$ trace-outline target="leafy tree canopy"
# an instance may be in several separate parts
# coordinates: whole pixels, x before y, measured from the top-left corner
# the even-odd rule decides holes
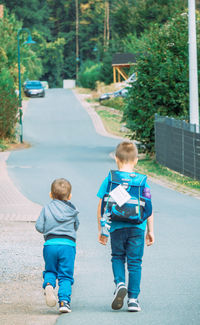
[[[106,50],[110,53],[118,50],[123,51],[125,50],[123,43],[130,34],[140,37],[144,31],[149,30],[151,23],[156,23],[161,24],[165,22],[177,11],[183,10],[187,4],[187,0],[160,0],[158,1],[150,0],[78,0],[79,26],[79,55],[82,62],[86,61],[87,59],[96,60],[97,56],[101,60],[108,62],[105,52],[105,37],[108,38],[107,46]],[[47,43],[51,41],[58,45],[57,39],[65,38],[65,43],[62,54],[59,49],[58,51],[61,56],[58,60],[61,65],[56,80],[59,78],[74,78],[76,69],[76,4],[75,0],[1,0],[10,11],[16,14],[17,19],[21,21],[24,27],[28,27],[33,31],[37,31],[45,39]],[[42,78],[47,78],[48,81],[52,80],[51,66],[49,66],[49,71],[46,71]],[[48,46],[48,61],[51,62],[51,52]],[[109,13],[106,17],[106,5],[109,5]],[[93,52],[94,48],[98,48],[98,53]]]
[[[188,95],[189,91],[188,76],[188,20],[187,13],[179,14],[174,18],[170,20],[161,27],[157,24],[152,27],[149,33],[143,36],[143,40],[146,50],[141,56],[137,64],[137,68],[138,78],[136,83],[134,83],[129,92],[128,100],[125,107],[124,118],[127,122],[128,127],[132,130],[133,136],[142,142],[147,144],[150,151],[154,142],[154,113],[188,119]],[[200,27],[198,23],[198,29]]]

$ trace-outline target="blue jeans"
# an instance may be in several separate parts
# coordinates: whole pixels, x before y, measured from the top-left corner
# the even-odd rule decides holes
[[[56,285],[56,279],[58,279],[58,283],[59,287],[58,294],[59,302],[64,300],[70,302],[71,298],[71,287],[74,282],[73,276],[74,270],[74,264],[76,251],[75,247],[68,245],[48,245],[44,246],[43,253],[45,264],[45,270],[43,273],[44,282],[43,283],[43,288],[45,288],[47,284],[51,284],[55,289]]]
[[[121,282],[125,283],[125,263],[127,260],[127,265],[129,277],[128,284],[128,297],[137,299],[140,292],[141,272],[142,259],[144,250],[144,235],[145,231],[141,229],[134,227],[129,228],[124,228],[116,230],[110,234],[111,238],[112,262],[112,266],[114,277],[114,281],[116,285]]]

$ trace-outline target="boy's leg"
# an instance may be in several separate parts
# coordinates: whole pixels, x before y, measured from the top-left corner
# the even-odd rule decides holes
[[[112,268],[114,277],[114,281],[116,285],[119,283],[125,283],[125,259],[126,255],[125,244],[125,236],[124,229],[118,229],[111,233],[110,232],[111,244],[111,248],[112,258],[111,260],[112,264]]]
[[[132,298],[137,299],[140,292],[141,272],[142,259],[144,250],[144,236],[145,232],[141,229],[134,227],[128,230],[129,234],[126,247],[127,259],[127,263],[129,274],[128,295],[128,299]]]
[[[43,287],[45,291],[46,304],[50,307],[52,307],[56,305],[56,298],[54,293],[54,289],[56,285],[56,281],[57,269],[56,271],[57,263],[57,250],[56,246],[44,246],[43,254],[45,263],[45,270],[43,273],[44,282],[43,283]]]
[[[116,289],[114,295],[114,296],[111,307],[115,310],[121,309],[123,305],[124,297],[125,297],[127,293],[127,289],[125,285],[125,250],[126,234],[126,230],[124,229],[119,229],[110,234],[111,236],[112,263],[112,267],[114,276],[114,281],[116,285]]]
[[[43,273],[44,282],[43,283],[44,290],[47,285],[52,285],[54,289],[56,286],[57,268],[57,246],[51,245],[47,245],[49,246],[44,246],[43,253],[43,255],[45,263],[45,270]]]
[[[76,250],[76,248],[72,246],[68,245],[60,245],[59,248],[58,270],[58,280],[59,288],[58,292],[59,302],[64,301],[70,303],[71,299],[71,286],[73,285],[74,281],[73,277],[74,269],[74,265]]]

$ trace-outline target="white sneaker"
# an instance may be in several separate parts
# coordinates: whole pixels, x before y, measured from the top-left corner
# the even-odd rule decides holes
[[[47,306],[52,307],[54,307],[56,304],[56,298],[54,293],[54,289],[52,285],[47,285],[45,288],[45,293],[44,291]]]
[[[113,308],[111,309],[117,310],[121,309],[123,305],[124,299],[127,293],[127,289],[124,283],[119,283],[117,286],[117,287],[114,294],[114,298],[111,306]]]
[[[71,311],[70,303],[66,301],[60,301],[59,304],[59,311],[62,313],[70,313]]]
[[[129,299],[128,300],[128,311],[133,312],[137,312],[141,311],[141,306],[140,308],[139,301],[137,299],[131,298]]]

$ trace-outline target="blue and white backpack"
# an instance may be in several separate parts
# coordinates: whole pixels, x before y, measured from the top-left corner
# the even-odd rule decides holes
[[[101,214],[102,218],[105,218],[105,215],[111,222],[112,220],[119,221],[128,222],[134,224],[140,224],[144,222],[152,213],[152,205],[150,192],[149,188],[145,187],[147,176],[137,173],[127,173],[121,172],[117,170],[110,170],[108,177],[108,184],[106,193],[102,199]],[[130,194],[130,199],[120,207],[112,197],[110,193],[114,189],[119,186],[120,185]]]

